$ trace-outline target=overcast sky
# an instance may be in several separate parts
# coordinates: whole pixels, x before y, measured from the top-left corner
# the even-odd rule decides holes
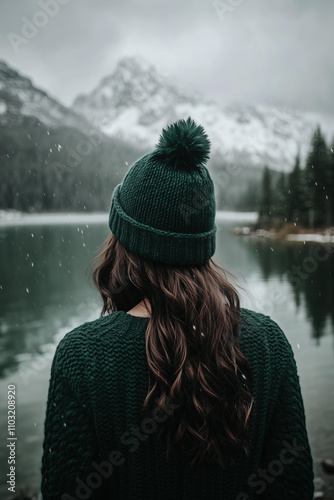
[[[235,101],[289,106],[303,110],[334,113],[334,63],[333,59],[334,35],[334,0],[221,0],[222,9],[219,16],[212,0],[0,0],[0,58],[33,79],[36,85],[46,90],[66,104],[71,104],[77,95],[92,90],[102,77],[112,72],[120,57],[139,54],[157,67],[164,73],[213,99],[225,104]],[[22,36],[22,30],[26,22],[23,18],[45,25],[38,28],[31,38],[9,39],[9,33]],[[57,5],[58,12],[54,15],[40,14],[42,2]]]

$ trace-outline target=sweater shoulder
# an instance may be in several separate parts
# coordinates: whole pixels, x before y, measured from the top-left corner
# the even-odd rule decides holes
[[[270,316],[247,309],[241,308],[241,344],[245,352],[246,356],[252,357],[259,356],[267,356],[273,364],[283,366],[293,357],[293,351],[290,343],[282,329]]]
[[[95,319],[90,321],[85,322],[77,326],[70,331],[66,333],[59,343],[59,346],[67,346],[78,343],[83,345],[88,342],[95,339],[96,335],[97,336],[103,331],[115,330],[115,332],[119,331],[125,323],[123,318],[119,316],[118,311]]]
[[[54,359],[59,367],[61,365],[62,369],[71,368],[71,371],[75,370],[79,365],[84,366],[96,346],[98,337],[105,332],[111,333],[116,336],[122,329],[119,324],[119,315],[112,313],[106,316],[100,317],[91,321],[87,321],[67,332],[57,345]]]

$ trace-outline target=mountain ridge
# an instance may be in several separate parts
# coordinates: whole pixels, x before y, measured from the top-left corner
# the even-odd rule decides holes
[[[70,108],[63,105],[56,99],[51,96],[45,91],[35,86],[30,79],[11,67],[4,61],[0,59],[0,122],[4,123],[8,117],[10,121],[19,120],[24,116],[33,116],[39,119],[42,123],[48,127],[56,128],[64,125],[85,130],[89,129],[89,124],[84,116],[77,113]]]
[[[64,125],[86,131],[96,126],[106,135],[147,150],[152,149],[158,141],[162,128],[173,121],[190,116],[206,129],[212,144],[212,159],[222,165],[240,165],[244,167],[262,167],[266,165],[278,171],[291,171],[298,150],[303,161],[307,155],[311,137],[316,125],[320,124],[328,138],[332,139],[334,128],[334,117],[302,112],[282,106],[255,105],[232,103],[225,106],[207,98],[195,90],[190,90],[161,73],[151,64],[142,58],[129,56],[121,59],[110,74],[103,77],[91,92],[78,95],[71,107],[67,107],[33,84],[31,79],[10,67],[6,62],[0,60],[0,124],[19,119],[23,116],[35,116],[46,126],[56,128]]]
[[[326,117],[309,113],[304,113],[282,106],[231,104],[224,107],[215,101],[206,99],[199,93],[181,89],[169,79],[161,76],[153,65],[133,57],[126,57],[119,61],[114,71],[102,79],[94,89],[86,95],[82,94],[75,99],[71,109],[81,112],[92,120],[95,125],[101,127],[106,135],[115,136],[132,143],[142,143],[148,148],[154,147],[162,128],[174,120],[191,116],[206,128],[212,143],[212,154],[227,163],[255,166],[255,167],[266,165],[277,170],[291,171],[296,154],[300,152],[302,160],[306,158],[312,134],[319,122],[328,138],[334,133],[334,116]]]

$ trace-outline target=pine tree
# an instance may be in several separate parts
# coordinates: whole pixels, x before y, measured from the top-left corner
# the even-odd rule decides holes
[[[298,223],[302,222],[302,215],[304,210],[305,192],[305,188],[303,180],[303,175],[300,164],[300,157],[299,152],[296,157],[294,167],[288,178],[288,184],[287,207],[287,218],[288,222]]]
[[[263,172],[261,187],[260,201],[259,208],[259,222],[260,222],[265,224],[269,222],[272,217],[272,186],[271,173],[268,167],[266,165]]]
[[[306,198],[305,202],[308,212],[308,221],[310,226],[320,226],[328,222],[330,209],[328,190],[328,178],[329,164],[328,151],[326,143],[319,126],[318,126],[312,137],[311,145],[311,149],[307,158],[305,170],[306,189],[305,192]]]
[[[330,225],[334,223],[334,137],[332,143],[332,144],[328,152],[328,184],[329,212],[329,216],[328,225]]]
[[[282,220],[286,220],[287,216],[287,196],[286,177],[285,173],[281,172],[276,183],[276,188],[273,194],[273,204],[272,211],[274,216]]]

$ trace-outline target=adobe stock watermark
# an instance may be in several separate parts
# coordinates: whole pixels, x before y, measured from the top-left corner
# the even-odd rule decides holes
[[[304,258],[301,265],[293,265],[290,272],[288,276],[290,283],[295,287],[299,287],[302,281],[307,280],[311,274],[317,270],[320,262],[325,262],[334,251],[334,245],[325,245],[317,244],[313,249],[312,255]]]
[[[216,171],[215,169],[212,173],[212,178],[218,188],[225,189],[230,183],[232,178],[240,174],[242,170],[241,165],[242,164],[234,162],[229,161],[224,163],[224,167],[220,170]]]
[[[42,371],[48,367],[54,356],[55,350],[58,344],[53,342],[47,345],[47,350],[43,354],[39,354],[32,362],[28,368],[24,367],[24,368],[20,367],[19,374],[25,386],[27,386],[30,382],[31,377],[34,377],[38,375],[38,373]]]
[[[115,295],[121,293],[131,282],[131,280],[125,268],[124,264],[123,264],[120,271],[121,276],[117,283],[113,282],[113,278],[112,273],[110,276],[108,286],[108,291]]]
[[[281,134],[285,136],[287,133],[286,124],[292,120],[293,116],[291,111],[286,107],[280,107],[282,108],[275,107],[273,111],[273,115],[270,119],[270,126],[267,125],[259,130],[254,134],[247,134],[246,151],[248,154],[257,153],[265,147],[269,147],[274,140],[276,134]]]
[[[24,386],[28,386],[32,379],[37,376],[41,372],[46,369],[50,370],[50,364],[54,358],[55,352],[60,340],[59,337],[57,339],[42,345],[43,352],[35,355],[30,363],[27,362],[22,364],[21,363],[18,373],[24,385]],[[87,313],[87,306],[83,303],[79,305],[79,306],[76,312],[77,316],[83,318]],[[70,324],[62,331],[67,332],[71,331],[75,324]]]
[[[191,203],[180,202],[179,208],[183,218],[188,226],[191,216],[198,215],[202,209],[206,207],[207,204],[211,203],[212,196],[211,187],[207,184],[203,189],[193,188],[193,198]],[[240,174],[242,170],[240,165],[234,162],[226,162],[223,170],[209,172],[216,187],[223,189],[227,187],[231,181],[232,178]]]
[[[254,493],[257,495],[263,494],[268,485],[274,482],[276,478],[280,476],[284,471],[286,466],[288,466],[293,463],[306,448],[297,444],[296,438],[294,438],[292,444],[289,444],[286,440],[282,442],[284,447],[281,451],[277,459],[271,461],[266,468],[259,468],[256,473],[251,474],[248,479],[247,483],[250,488],[256,488]],[[237,495],[236,500],[249,500],[253,497],[244,492],[241,492]]]
[[[7,37],[15,53],[18,53],[21,46],[26,44],[37,35],[40,29],[45,27],[48,23],[50,18],[55,17],[58,13],[61,5],[67,5],[71,0],[39,0],[39,5],[42,9],[35,12],[30,20],[26,17],[21,18],[22,22],[21,33],[8,32]]]
[[[227,0],[223,1],[219,0],[214,0],[212,4],[221,21],[225,20],[227,14],[233,12],[237,6],[238,7],[243,1],[244,0]]]
[[[303,282],[307,280],[313,273],[317,271],[320,262],[324,262],[334,253],[334,245],[318,244],[313,247],[312,254],[304,258],[300,265],[293,264],[287,274],[288,281],[295,290],[299,288]],[[287,295],[285,291],[280,288],[270,290],[269,295],[267,295],[265,299],[259,301],[259,311],[265,314],[269,315],[275,311],[277,305],[282,305],[289,300],[289,295]]]
[[[114,449],[109,453],[108,460],[104,460],[99,463],[95,461],[91,463],[92,470],[83,481],[79,476],[75,481],[76,484],[75,497],[67,493],[62,494],[61,500],[85,500],[89,499],[94,491],[102,485],[103,481],[111,476],[115,467],[119,467],[126,462],[126,458],[120,450]],[[180,405],[174,404],[173,405],[167,397],[165,407],[157,405],[154,410],[151,418],[144,418],[139,426],[130,428],[130,431],[125,431],[122,435],[120,439],[121,444],[125,446],[129,446],[129,453],[134,453],[139,447],[141,442],[146,441],[150,435],[156,432],[159,423],[165,422],[168,418]]]
[[[51,165],[55,172],[59,182],[63,180],[63,176],[65,172],[71,171],[81,165],[84,159],[85,158],[91,155],[95,148],[101,144],[103,140],[103,132],[99,129],[94,129],[94,131],[89,134],[83,134],[86,138],[79,141],[75,147],[70,146],[66,146],[67,155],[64,163],[57,161],[53,161]]]
[[[188,226],[190,219],[193,215],[198,215],[203,208],[209,203],[211,202],[211,197],[212,193],[209,185],[207,185],[201,190],[194,187],[192,190],[194,196],[190,204],[189,203],[181,202],[179,205],[179,209],[183,218]]]

